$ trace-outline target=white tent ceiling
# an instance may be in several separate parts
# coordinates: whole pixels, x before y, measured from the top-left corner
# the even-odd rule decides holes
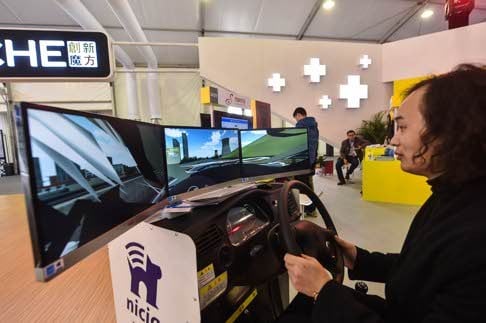
[[[322,0],[171,0],[128,0],[149,41],[158,42],[197,43],[198,36],[245,37],[324,40],[329,39],[352,41],[383,42],[399,40],[448,29],[444,17],[444,0],[417,1],[413,0],[334,0],[336,4],[333,10],[327,12],[320,6]],[[54,0],[0,0],[0,27],[22,27],[79,28],[78,24],[56,4]],[[115,41],[132,41],[105,0],[80,0],[105,28]],[[174,66],[193,67],[198,66],[198,55],[196,47],[173,47],[153,47],[160,66]],[[486,22],[486,0],[476,0],[476,7],[470,15],[470,24]],[[123,46],[134,62],[143,66],[144,60],[135,46]],[[427,20],[420,18],[420,12],[425,9],[433,9],[434,15]],[[415,10],[420,6],[421,10]]]

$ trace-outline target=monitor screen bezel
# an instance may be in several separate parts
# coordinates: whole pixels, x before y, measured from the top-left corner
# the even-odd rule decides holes
[[[247,128],[243,129],[244,128],[239,128],[235,127],[234,129],[244,130],[251,129],[249,120],[241,118],[236,118],[223,116],[222,118],[221,116],[221,126],[225,122],[227,121],[223,119],[226,119],[242,121],[246,122],[246,124]]]
[[[293,127],[246,129],[202,127],[179,125],[159,125],[98,114],[47,106],[25,102],[19,102],[15,107],[20,129],[17,128],[19,153],[24,161],[20,163],[22,185],[25,195],[26,206],[33,253],[36,278],[40,281],[47,281],[56,276],[61,272],[72,266],[102,247],[137,224],[143,221],[168,204],[175,200],[180,200],[217,189],[240,183],[246,183],[261,180],[311,174],[312,170],[309,157],[309,169],[263,175],[252,177],[243,177],[243,167],[241,133],[245,131],[257,131],[274,130],[297,129]],[[40,247],[40,234],[35,211],[38,207],[39,202],[35,188],[35,176],[30,176],[33,166],[32,151],[28,118],[27,119],[29,109],[68,114],[100,119],[117,121],[121,120],[128,123],[143,124],[159,127],[164,137],[162,141],[165,174],[166,198],[160,202],[142,211],[116,226],[51,263],[43,263]],[[173,195],[169,195],[165,135],[165,129],[175,129],[223,130],[236,131],[238,138],[239,177],[193,191]],[[47,274],[46,267],[60,264],[60,269],[53,274]],[[307,132],[307,145],[309,150],[308,129],[299,127]],[[24,145],[22,150],[20,141]]]
[[[241,147],[240,134],[239,129],[235,128],[208,127],[187,126],[181,125],[172,126],[171,125],[164,125],[164,149],[166,154],[165,137],[165,129],[197,129],[214,131],[217,130],[223,130],[236,131],[238,139],[239,171],[239,177],[232,180],[225,181],[195,190],[171,195],[169,191],[169,179],[167,157],[165,154],[165,160],[167,173],[166,177],[167,197],[170,202],[179,201],[204,193],[209,192],[212,190],[226,187],[230,185],[240,183],[242,182],[241,173]]]
[[[298,129],[305,130],[307,134],[307,148],[310,152],[309,134],[309,130],[305,127],[288,127],[270,128],[241,129],[239,130],[240,154],[240,166],[241,170],[240,172],[241,178],[241,182],[254,182],[262,180],[274,179],[294,176],[303,175],[311,175],[313,170],[310,161],[310,154],[308,161],[308,169],[299,170],[262,175],[245,177],[243,176],[244,174],[243,168],[244,168],[242,152],[243,147],[241,145],[242,142],[241,135],[242,132],[258,131],[277,130]]]
[[[41,105],[25,102],[20,102],[15,106],[16,112],[16,118],[20,117],[19,121],[21,129],[17,129],[18,139],[19,154],[24,161],[20,163],[21,181],[24,192],[33,254],[36,279],[40,281],[48,281],[59,273],[74,265],[78,262],[102,247],[134,226],[148,218],[152,214],[166,205],[167,190],[162,201],[136,214],[90,241],[52,262],[46,264],[42,257],[42,253],[40,252],[41,232],[37,222],[36,213],[35,209],[38,209],[39,201],[35,188],[35,176],[30,176],[34,169],[33,164],[28,117],[28,110],[33,109],[43,111],[76,115],[85,117],[116,121],[122,120],[123,122],[161,127],[161,133],[164,133],[163,127],[159,125],[98,114]],[[53,265],[56,266],[56,271],[52,274],[48,274],[47,268]],[[162,140],[164,164],[166,163],[165,148],[165,141]],[[165,182],[164,184],[167,188],[167,174],[165,174]],[[20,149],[23,143],[25,149]],[[166,165],[162,166],[166,169]]]
[[[214,123],[214,128],[221,128],[222,122],[222,117],[226,117],[238,119],[244,120],[243,119],[248,121],[248,129],[254,129],[253,122],[253,118],[252,116],[248,116],[237,114],[221,111],[217,110],[213,110],[212,116]]]
[[[2,153],[2,156],[0,156],[0,161],[4,160],[6,163],[7,159],[6,143],[4,141],[4,133],[2,129],[0,129],[0,149]]]

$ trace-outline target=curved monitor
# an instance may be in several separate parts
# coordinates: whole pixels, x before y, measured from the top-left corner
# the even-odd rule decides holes
[[[194,191],[207,187],[238,179],[240,178],[240,167],[238,130],[234,129],[211,129],[184,127],[165,127],[165,138],[168,184],[169,195],[173,196],[185,193],[195,193]]]
[[[0,128],[0,160],[6,160],[6,151],[4,143],[4,135],[2,130]]]
[[[261,178],[266,178],[271,177],[275,178],[310,173],[310,165],[308,141],[308,134],[306,128],[275,128],[271,129],[240,130],[242,168],[241,175],[245,181]]]
[[[22,103],[16,109],[22,176],[26,198],[37,276],[39,280],[47,280],[63,269],[70,266],[142,220],[137,214],[166,197],[166,182],[163,128],[157,125],[73,111]]]

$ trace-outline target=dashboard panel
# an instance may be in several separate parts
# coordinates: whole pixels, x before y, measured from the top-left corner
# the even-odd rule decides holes
[[[226,229],[229,241],[234,246],[238,246],[248,241],[270,224],[270,219],[259,206],[252,202],[246,202],[233,207],[228,210],[226,217]]]

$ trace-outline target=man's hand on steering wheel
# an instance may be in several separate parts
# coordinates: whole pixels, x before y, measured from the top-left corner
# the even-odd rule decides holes
[[[331,218],[320,198],[307,186],[301,182],[297,181],[291,181],[284,184],[281,190],[278,204],[278,208],[280,240],[283,248],[287,253],[284,259],[287,270],[296,289],[309,296],[319,292],[323,285],[332,279],[341,284],[344,277],[344,264],[342,252],[335,240],[336,230]],[[297,221],[290,223],[291,218],[289,212],[289,197],[292,189],[298,189],[300,193],[308,196],[319,212],[325,224],[325,228],[308,221]]]
[[[344,266],[348,268],[349,269],[353,270],[356,262],[357,253],[357,249],[355,245],[343,239],[336,235],[335,238],[336,241],[341,248],[344,260]]]
[[[331,273],[326,269],[314,258],[303,254],[300,256],[295,256],[287,253],[284,258],[285,264],[292,284],[298,292],[302,293],[310,297],[315,297],[325,285],[327,283],[333,279]]]

